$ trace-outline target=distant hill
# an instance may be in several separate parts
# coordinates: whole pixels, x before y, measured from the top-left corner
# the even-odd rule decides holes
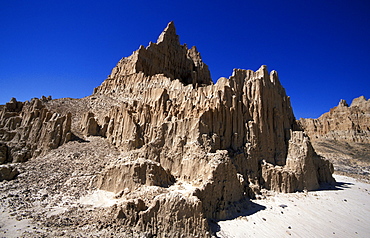
[[[329,112],[325,113],[317,119],[301,119],[299,122],[309,136],[314,147],[317,153],[331,160],[335,166],[335,170],[355,175],[359,175],[367,180],[370,178],[370,100],[366,100],[365,96],[360,96],[352,101],[350,107],[345,100],[341,100],[337,107],[332,108]]]

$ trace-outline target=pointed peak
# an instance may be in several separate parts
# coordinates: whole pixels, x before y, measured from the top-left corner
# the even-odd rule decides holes
[[[179,43],[179,37],[176,33],[176,29],[173,21],[170,21],[167,26],[164,30],[160,35],[158,38],[157,43],[157,44],[161,42],[168,41],[174,41],[178,43]]]
[[[170,21],[167,25],[166,29],[173,28],[171,29],[175,30],[175,26],[174,21]]]
[[[348,107],[348,105],[346,101],[347,100],[341,99],[338,105],[340,107]]]

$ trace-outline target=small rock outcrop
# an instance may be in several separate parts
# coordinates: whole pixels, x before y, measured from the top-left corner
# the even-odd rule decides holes
[[[50,150],[55,148],[67,142],[72,138],[71,127],[71,114],[61,115],[50,111],[45,107],[44,102],[51,99],[44,98],[40,99],[33,99],[29,102],[19,102],[13,97],[10,102],[5,105],[0,106],[0,163],[10,163],[23,162],[33,157],[44,154]]]
[[[134,190],[141,185],[154,186],[164,187],[168,187],[174,183],[174,179],[169,171],[165,171],[161,165],[157,162],[139,159],[135,161],[128,161],[124,163],[117,162],[117,164],[110,164],[106,169],[104,176],[100,177],[99,176],[98,185],[101,189],[112,191],[116,193],[120,192],[124,189],[130,191]]]
[[[0,182],[4,180],[11,180],[15,178],[19,173],[18,169],[16,168],[14,164],[4,164],[0,165]]]

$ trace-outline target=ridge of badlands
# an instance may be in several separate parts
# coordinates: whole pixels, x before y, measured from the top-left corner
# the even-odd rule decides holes
[[[336,171],[369,181],[370,169],[370,101],[363,96],[354,99],[349,106],[345,100],[340,100],[339,104],[328,112],[315,119],[300,119],[299,123],[310,138],[316,152],[322,156],[328,159],[335,165]]]
[[[50,213],[46,213],[39,210],[19,215],[19,219],[32,219],[39,228],[40,233],[53,231],[56,237],[61,232],[86,236],[115,234],[153,237],[204,237],[213,236],[209,225],[214,221],[233,218],[248,208],[248,200],[262,195],[265,191],[290,192],[319,189],[321,183],[334,183],[332,164],[316,154],[308,137],[294,117],[289,98],[281,84],[276,71],[268,72],[267,67],[263,66],[255,72],[251,70],[235,69],[231,78],[221,78],[213,85],[208,68],[195,47],[188,49],[186,45],[181,45],[173,22],[170,22],[156,42],[146,47],[142,46],[130,56],[121,59],[106,80],[96,88],[91,96],[81,99],[34,99],[29,102],[19,102],[14,99],[0,107],[0,149],[1,173],[5,189],[17,191],[28,182],[30,189],[22,194],[36,193],[41,182],[32,176],[42,171],[53,178],[45,177],[46,185],[44,195],[40,195],[47,203]],[[115,203],[102,207],[91,201],[101,193],[112,194]],[[20,201],[11,196],[1,202],[15,211],[21,209],[10,206]],[[65,196],[73,206],[64,205]],[[60,165],[60,173],[52,168]]]

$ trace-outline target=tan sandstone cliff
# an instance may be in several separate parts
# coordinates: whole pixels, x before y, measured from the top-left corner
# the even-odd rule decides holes
[[[354,99],[349,106],[345,100],[340,100],[339,104],[328,112],[315,119],[300,119],[299,123],[304,129],[311,139],[315,150],[321,155],[331,160],[336,166],[337,170],[347,172],[354,174],[366,175],[370,175],[370,101],[363,96]]]
[[[318,139],[322,138],[343,141],[365,143],[370,143],[370,100],[366,100],[365,96],[360,96],[362,97],[354,98],[350,106],[349,106],[345,100],[341,100],[338,105],[322,115],[317,119],[301,119],[300,121],[306,132],[310,135],[311,139]]]
[[[69,113],[62,115],[52,112],[45,108],[44,102],[51,99],[44,97],[42,100],[34,99],[30,102],[19,102],[13,97],[10,102],[5,105],[0,106],[0,181],[12,179],[19,174],[16,166],[7,163],[17,163],[26,161],[30,158],[45,154],[52,149],[54,149],[67,142],[72,139],[71,126],[71,114]]]
[[[142,46],[130,56],[120,60],[106,80],[94,90],[94,95],[78,100],[66,99],[46,101],[44,110],[40,101],[27,103],[27,108],[34,108],[37,103],[39,109],[20,109],[12,115],[23,122],[9,129],[9,120],[3,119],[1,125],[3,136],[15,130],[21,133],[30,131],[30,118],[37,123],[44,123],[37,127],[41,131],[51,128],[53,137],[25,138],[25,143],[30,145],[30,157],[39,155],[66,142],[76,134],[87,142],[94,137],[101,137],[119,151],[119,155],[112,159],[92,181],[99,189],[114,192],[121,201],[110,209],[113,219],[123,226],[133,227],[138,231],[145,231],[158,237],[210,237],[208,221],[233,217],[246,207],[246,201],[261,193],[265,188],[280,192],[289,192],[318,189],[321,183],[334,183],[332,165],[316,154],[309,139],[294,117],[289,98],[280,83],[276,70],[269,73],[265,65],[256,71],[235,69],[231,78],[221,78],[214,84],[211,79],[209,71],[196,48],[180,44],[172,21],[155,42],[146,47]],[[20,143],[15,138],[4,140],[9,148],[11,142]],[[3,109],[2,119],[9,110],[8,106]]]
[[[195,206],[201,205],[201,217],[217,219],[225,219],[235,213],[242,201],[254,196],[263,188],[286,192],[308,189],[318,189],[321,182],[334,182],[331,175],[333,169],[329,162],[324,160],[314,152],[308,138],[296,123],[289,100],[279,81],[276,71],[268,72],[265,66],[256,71],[236,69],[230,78],[220,78],[216,84],[212,83],[206,65],[201,61],[199,53],[194,53],[196,48],[187,49],[185,45],[180,45],[172,22],[161,35],[156,43],[151,43],[147,48],[141,47],[129,57],[122,59],[112,71],[111,75],[93,92],[96,97],[103,94],[122,100],[122,104],[112,108],[107,115],[86,115],[86,128],[97,127],[96,134],[105,137],[122,151],[124,156],[107,168],[98,179],[98,186],[102,189],[117,192],[125,190],[129,194],[141,186],[161,186],[169,189],[180,184],[188,184],[188,192],[177,197],[181,200],[188,200]],[[145,224],[147,211],[139,211],[140,224]],[[168,208],[164,207],[158,211],[169,212]],[[146,201],[149,208],[152,201]]]

